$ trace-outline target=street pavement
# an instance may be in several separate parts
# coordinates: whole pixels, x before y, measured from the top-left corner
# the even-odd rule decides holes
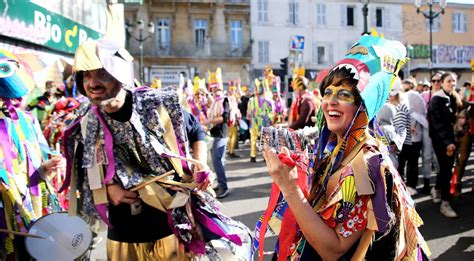
[[[418,212],[424,221],[421,231],[427,242],[432,252],[430,259],[455,261],[474,260],[474,195],[471,191],[471,184],[474,180],[474,152],[470,157],[463,182],[465,187],[461,198],[452,202],[453,209],[461,216],[456,219],[447,219],[439,213],[439,204],[434,204],[429,195],[414,196]],[[260,154],[257,158],[258,163],[249,163],[249,149],[247,144],[240,144],[241,149],[235,151],[243,157],[235,159],[226,158],[226,172],[230,194],[222,200],[222,211],[227,215],[245,224],[253,231],[257,220],[263,213],[268,203],[271,186],[271,180],[266,172],[266,167]],[[91,260],[106,260],[104,236],[104,240],[91,255]],[[277,237],[267,234],[264,248],[266,252],[272,252]],[[264,260],[270,260],[272,255],[266,255]],[[435,179],[433,175],[430,182],[434,185]],[[417,188],[420,192],[422,184]]]

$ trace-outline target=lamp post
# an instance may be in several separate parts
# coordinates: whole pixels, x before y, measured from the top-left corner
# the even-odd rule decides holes
[[[371,0],[360,0],[361,3],[363,3],[362,12],[364,19],[364,32],[363,30],[362,35],[368,35],[371,33],[368,30],[368,14],[369,8],[368,10],[368,5],[370,1]]]
[[[428,12],[424,12],[420,11],[421,6],[423,0],[415,0],[415,7],[417,8],[417,12],[418,14],[421,12],[425,18],[429,20],[430,45],[430,55],[429,66],[430,72],[432,75],[433,65],[433,45],[432,32],[433,20],[437,18],[439,15],[444,14],[444,10],[446,6],[447,5],[446,0],[439,0],[439,5],[441,9],[441,10],[437,12],[433,11],[433,7],[434,3],[433,0],[427,0],[427,5],[429,6],[429,10]]]
[[[154,32],[155,28],[155,26],[153,22],[149,22],[147,27],[148,33],[148,35],[144,37],[143,35],[143,31],[145,28],[145,24],[143,19],[138,19],[135,26],[132,24],[128,22],[127,21],[125,25],[127,30],[127,35],[131,38],[135,39],[139,44],[140,55],[139,68],[140,78],[140,82],[143,82],[144,78],[143,61],[143,42],[144,42],[151,37],[151,36]],[[132,35],[132,33],[136,26],[136,30],[138,28],[139,34],[138,38]]]
[[[410,74],[411,69],[410,66],[410,59],[412,58],[411,55],[412,50],[414,49],[412,45],[410,44],[408,44],[407,47],[408,55],[407,53],[408,58],[410,58],[407,62],[407,76],[405,78],[409,79],[411,75]]]

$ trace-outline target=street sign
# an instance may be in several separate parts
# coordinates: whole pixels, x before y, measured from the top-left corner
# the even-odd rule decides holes
[[[304,49],[305,37],[300,35],[295,35],[291,37],[290,50],[299,51],[303,51]]]

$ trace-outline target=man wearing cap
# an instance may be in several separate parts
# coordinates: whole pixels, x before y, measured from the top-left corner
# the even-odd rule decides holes
[[[82,213],[90,217],[100,217],[108,226],[108,234],[107,251],[109,260],[183,260],[187,258],[169,224],[174,223],[177,217],[168,215],[168,211],[182,206],[186,202],[178,199],[179,193],[173,193],[155,183],[146,186],[142,186],[147,179],[167,173],[175,173],[162,178],[159,182],[173,182],[185,188],[193,179],[191,169],[198,170],[204,167],[205,163],[193,166],[170,155],[180,155],[188,158],[188,142],[190,132],[186,130],[187,125],[175,87],[156,89],[146,88],[131,89],[133,85],[133,59],[127,51],[111,41],[103,39],[96,41],[88,41],[79,46],[75,55],[76,84],[79,92],[89,98],[91,104],[86,111],[65,133],[65,152],[68,163],[68,171],[63,188],[70,186],[72,192],[77,188],[81,191]],[[204,141],[193,144],[194,156],[205,161],[206,151]],[[209,179],[205,179],[197,185],[199,189],[207,187]],[[74,213],[78,207],[73,200],[70,204],[70,212]],[[129,190],[134,187],[142,187],[136,193]]]

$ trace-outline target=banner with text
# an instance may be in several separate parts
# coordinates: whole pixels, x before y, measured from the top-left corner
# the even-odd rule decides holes
[[[10,37],[45,46],[57,50],[69,53],[74,53],[77,47],[89,38],[96,39],[101,38],[101,33],[91,29],[70,19],[50,11],[29,1],[22,1],[6,0],[0,2],[0,10],[3,10],[3,14],[0,18],[0,35],[4,35]]]

